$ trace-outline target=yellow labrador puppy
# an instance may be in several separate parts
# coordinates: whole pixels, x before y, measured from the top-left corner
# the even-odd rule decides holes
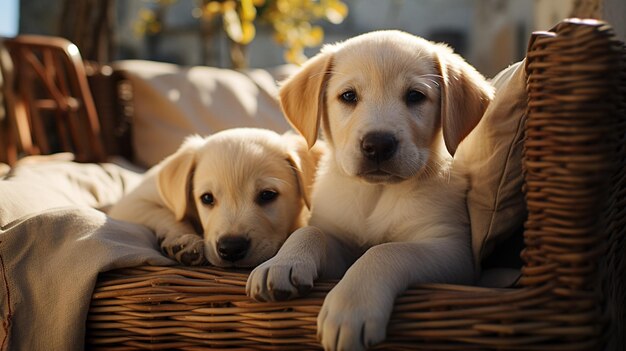
[[[109,215],[114,218],[142,224],[153,230],[160,242],[161,248],[166,255],[184,264],[195,265],[203,264],[207,260],[212,265],[222,267],[253,267],[273,256],[291,232],[306,223],[308,216],[308,195],[313,180],[316,164],[323,148],[318,148],[310,152],[303,138],[295,134],[280,135],[269,130],[240,128],[223,131],[205,138],[194,136],[187,138],[178,151],[148,171],[142,183],[110,209]]]
[[[481,75],[448,47],[400,31],[381,31],[361,35],[340,44],[326,47],[281,87],[280,96],[283,109],[289,121],[313,147],[320,125],[330,152],[321,161],[313,192],[310,225],[294,232],[275,257],[256,268],[247,281],[247,293],[258,300],[278,300],[299,295],[306,291],[319,276],[342,278],[327,296],[318,317],[318,336],[326,350],[360,350],[383,340],[396,296],[412,285],[429,282],[470,284],[474,278],[470,240],[470,231],[465,199],[468,182],[461,172],[451,167],[452,156],[458,145],[479,121],[493,94],[493,89]]]

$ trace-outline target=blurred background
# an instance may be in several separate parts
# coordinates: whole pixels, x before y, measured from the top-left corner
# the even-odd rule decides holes
[[[0,0],[0,162],[11,164],[24,155],[74,150],[82,160],[99,160],[111,154],[134,159],[135,144],[141,135],[160,129],[167,136],[195,133],[209,134],[223,128],[238,126],[267,126],[269,122],[288,128],[274,98],[278,82],[295,70],[293,66],[316,54],[325,43],[333,43],[372,30],[397,29],[450,45],[488,78],[524,58],[531,33],[537,30],[548,30],[563,19],[570,17],[605,19],[612,24],[619,38],[626,41],[626,0],[15,0]],[[63,37],[77,45],[83,60],[67,65],[67,60],[54,57],[50,48],[60,42],[44,39],[42,52],[20,40],[3,40],[20,34],[33,34]],[[181,123],[173,126],[161,122],[156,116]],[[246,116],[239,125],[229,116]],[[219,110],[226,105],[229,113]],[[77,140],[68,141],[68,134]],[[216,126],[207,122],[223,123]]]
[[[0,5],[0,36],[13,36],[19,33],[58,35],[69,39],[78,45],[85,59],[105,63],[123,59],[145,59],[187,65],[204,65],[233,68],[276,66],[287,62],[298,63],[316,53],[322,44],[338,41],[360,33],[380,29],[399,29],[437,41],[446,42],[487,76],[491,76],[510,64],[523,58],[530,33],[535,30],[547,30],[560,19],[571,16],[605,18],[612,22],[623,39],[626,28],[626,1],[621,0],[340,0],[130,0],[1,0]]]

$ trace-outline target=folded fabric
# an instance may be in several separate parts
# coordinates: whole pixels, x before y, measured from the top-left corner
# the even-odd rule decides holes
[[[118,268],[146,265],[170,265],[176,263],[160,254],[154,234],[145,227],[110,219],[102,212],[91,207],[104,207],[115,201],[139,179],[140,175],[134,174],[114,165],[79,164],[70,162],[44,162],[22,165],[12,170],[5,180],[0,180],[0,314],[2,321],[0,332],[0,350],[80,350],[84,348],[85,326],[92,293],[99,273]]]
[[[142,180],[142,174],[111,163],[94,164],[55,160],[55,156],[36,156],[40,159],[45,161],[20,163],[5,176],[4,180],[12,182],[16,186],[4,186],[5,191],[12,192],[1,198],[6,200],[0,203],[0,211],[7,211],[9,207],[14,212],[22,216],[38,210],[66,205],[72,205],[85,206],[100,209],[105,209],[116,201],[124,194],[137,185]],[[8,221],[7,216],[0,213],[0,221]]]
[[[85,326],[92,293],[99,273],[113,269],[141,265],[169,265],[175,263],[158,252],[155,236],[145,227],[112,220],[103,213],[94,209],[83,207],[68,207],[43,211],[9,223],[0,229],[0,310],[3,322],[0,332],[0,350],[80,350],[84,349]]]

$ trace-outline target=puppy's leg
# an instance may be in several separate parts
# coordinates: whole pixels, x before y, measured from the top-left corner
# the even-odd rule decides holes
[[[334,237],[325,234],[317,228],[310,226],[298,229],[288,238],[275,256],[257,267],[251,273],[247,281],[246,290],[248,296],[261,301],[277,301],[305,295],[312,287],[315,280],[320,276],[335,278],[341,277],[354,259],[355,255]]]
[[[204,255],[204,240],[198,235],[194,233],[190,234],[185,234],[173,236],[171,235],[164,235],[160,245],[163,252],[169,257],[174,259],[180,263],[191,266],[198,265],[202,265],[206,263],[206,259]],[[189,233],[189,231],[187,230],[181,233]]]
[[[204,254],[204,241],[202,236],[198,235],[190,224],[186,222],[177,221],[171,211],[161,207],[157,208],[156,207],[149,211],[146,211],[142,219],[142,223],[154,229],[156,235],[162,252],[171,258],[185,265],[200,265],[206,262]]]
[[[441,239],[424,243],[387,243],[372,247],[348,270],[342,279],[326,297],[317,320],[318,336],[325,350],[363,350],[384,340],[386,336],[386,328],[391,314],[396,296],[406,290],[409,286],[421,283],[470,283],[473,277],[471,254],[467,244],[459,247],[459,240]]]

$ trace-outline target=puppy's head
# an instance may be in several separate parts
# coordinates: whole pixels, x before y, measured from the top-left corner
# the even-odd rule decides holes
[[[479,121],[493,94],[493,89],[479,73],[445,45],[433,43],[410,34],[397,31],[378,31],[358,36],[343,43],[325,47],[322,52],[307,62],[302,69],[283,84],[280,91],[281,105],[289,121],[306,139],[310,146],[315,143],[320,125],[340,169],[346,174],[374,183],[388,183],[399,182],[428,170],[434,171],[437,163],[446,151],[453,156],[458,145]]]
[[[205,238],[205,256],[212,265],[224,267],[253,267],[273,256],[291,232],[301,225],[307,213],[309,187],[315,170],[303,139],[282,136],[270,131],[257,129],[232,129],[215,134],[205,139],[197,136],[188,138],[181,148],[166,161],[157,175],[158,188],[164,203],[175,215],[177,219],[190,221]]]

